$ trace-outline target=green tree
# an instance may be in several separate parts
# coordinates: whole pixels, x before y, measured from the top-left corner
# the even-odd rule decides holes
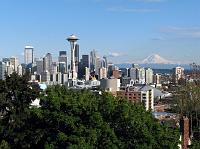
[[[175,97],[176,102],[176,106],[174,107],[175,111],[181,115],[182,116],[187,116],[190,120],[190,128],[191,136],[193,136],[193,141],[196,145],[199,140],[200,142],[200,88],[200,84],[197,82],[190,82],[183,86],[180,86]]]
[[[35,117],[40,119],[36,121],[43,122],[38,126],[45,126],[41,129],[44,130],[42,139],[41,138],[40,145],[45,143],[54,147],[55,148],[110,148],[159,148],[177,148],[179,140],[179,134],[177,130],[161,126],[158,121],[154,119],[150,113],[145,111],[143,106],[134,104],[124,99],[118,99],[109,94],[104,92],[102,95],[96,95],[86,90],[67,90],[65,87],[55,86],[47,89],[47,90],[41,98],[41,109],[35,109]]]
[[[157,120],[153,118],[150,112],[146,112],[143,106],[130,102],[125,99],[121,99],[114,97],[110,94],[105,92],[101,95],[95,94],[87,90],[70,90],[62,86],[55,86],[49,87],[46,91],[39,93],[37,89],[28,82],[28,78],[25,76],[21,77],[16,74],[10,76],[7,76],[5,81],[0,81],[0,108],[1,112],[0,127],[0,142],[2,142],[1,147],[20,148],[46,148],[50,149],[57,148],[87,149],[98,148],[102,149],[111,148],[118,148],[123,149],[130,148],[137,149],[146,148],[151,149],[173,148],[173,149],[178,147],[179,134],[177,130],[162,126]],[[41,107],[30,107],[31,101],[35,100],[39,95]]]
[[[9,76],[7,75],[5,80],[1,80],[0,83],[0,112],[1,116],[0,121],[0,139],[3,140],[9,144],[14,148],[28,147],[27,141],[26,141],[29,136],[27,135],[29,130],[28,129],[29,125],[28,124],[28,117],[30,117],[29,106],[30,108],[30,103],[38,97],[39,93],[38,88],[35,88],[37,87],[32,85],[27,81],[29,80],[29,76],[28,75],[24,75],[23,77],[18,76],[15,72]]]
[[[0,143],[0,149],[10,149],[10,147],[8,143],[4,140],[3,139]]]

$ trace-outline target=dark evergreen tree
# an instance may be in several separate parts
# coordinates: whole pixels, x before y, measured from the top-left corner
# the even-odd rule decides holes
[[[38,87],[34,85],[35,86],[31,85],[28,81],[29,79],[29,75],[27,74],[22,77],[18,76],[15,72],[9,76],[7,75],[5,80],[1,80],[0,83],[0,116],[1,114],[0,123],[0,139],[3,140],[9,144],[14,148],[19,148],[23,147],[25,148],[29,147],[28,141],[27,141],[29,138],[28,134],[29,128],[28,130],[29,126],[28,120],[30,116],[30,103],[36,99],[38,97],[39,93]]]

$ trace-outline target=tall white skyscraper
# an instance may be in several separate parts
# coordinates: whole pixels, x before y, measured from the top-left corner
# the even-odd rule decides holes
[[[179,83],[177,82],[182,78],[184,78],[184,68],[182,67],[177,67],[173,68],[173,80],[175,83]]]
[[[156,84],[161,84],[161,75],[159,74],[154,74],[153,77],[153,83]]]
[[[25,46],[24,55],[24,63],[27,64],[35,62],[34,61],[34,52],[33,54],[34,48],[31,46]]]
[[[138,71],[138,77],[139,83],[144,84],[145,82],[145,69],[143,68],[139,68]]]
[[[99,79],[106,79],[107,77],[107,69],[103,67],[101,69],[100,67],[99,74]]]
[[[149,69],[145,70],[145,81],[148,85],[149,84],[153,83],[153,70],[151,68],[147,68]]]
[[[90,76],[90,68],[86,67],[85,68],[85,81],[88,81]]]

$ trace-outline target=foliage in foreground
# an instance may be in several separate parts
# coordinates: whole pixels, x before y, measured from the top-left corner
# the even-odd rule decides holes
[[[0,126],[0,141],[2,144],[0,147],[5,148],[87,148],[136,148],[140,149],[151,148],[155,149],[170,148],[177,148],[179,138],[179,134],[176,130],[162,126],[154,119],[152,117],[150,113],[145,111],[143,107],[139,105],[135,105],[125,100],[116,98],[106,92],[101,95],[97,95],[86,90],[69,90],[64,87],[56,86],[50,87],[44,92],[40,94],[41,106],[40,108],[30,108],[30,103],[39,95],[36,89],[31,87],[25,78],[14,75],[0,82],[0,109],[1,113]]]
[[[197,144],[197,142],[200,142],[200,85],[199,83],[191,82],[193,83],[188,83],[184,86],[181,86],[177,92],[176,99],[176,105],[174,108],[176,112],[183,116],[187,116],[190,120],[190,132],[193,137],[192,139],[193,139],[194,144]]]

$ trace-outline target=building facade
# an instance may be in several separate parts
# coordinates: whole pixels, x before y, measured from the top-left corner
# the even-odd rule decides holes
[[[63,73],[67,73],[68,71],[68,64],[67,60],[68,62],[67,53],[66,51],[59,51],[59,55],[58,59],[59,65],[59,72]]]
[[[97,55],[95,50],[92,50],[90,53],[90,69],[93,73],[95,71],[96,61]]]
[[[0,61],[0,80],[4,80],[5,78],[5,67],[6,67],[4,62]]]
[[[52,57],[51,53],[47,53],[45,57],[43,59],[43,72],[47,72],[45,71],[51,72],[52,61]]]
[[[184,68],[182,67],[176,67],[174,68],[173,69],[173,81],[174,83],[178,83],[179,80],[184,78]]]
[[[26,46],[24,50],[24,62],[25,64],[29,64],[34,62],[34,48],[31,46]]]
[[[78,70],[79,64],[79,44],[76,44],[75,47],[75,67],[77,74],[78,72],[79,68]]]
[[[107,77],[107,69],[103,67],[101,68],[100,69],[99,79],[106,79]]]
[[[117,91],[116,94],[117,97],[126,98],[131,101],[135,103],[142,103],[144,106],[146,110],[152,110],[153,112],[154,108],[154,94],[153,90],[143,91],[138,91],[133,89],[135,88],[126,88],[123,90]]]
[[[148,84],[152,84],[153,82],[153,70],[150,68],[149,68],[145,70],[145,83]]]

